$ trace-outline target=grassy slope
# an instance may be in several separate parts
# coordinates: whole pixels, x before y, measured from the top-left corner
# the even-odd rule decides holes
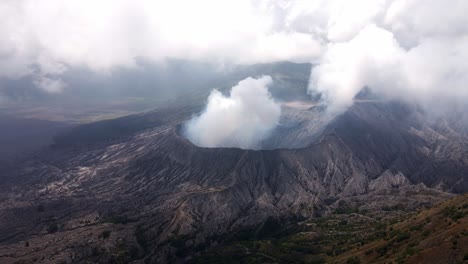
[[[430,209],[424,210],[418,213],[398,211],[387,212],[386,216],[377,216],[371,212],[345,212],[304,222],[297,226],[284,228],[273,225],[268,228],[262,227],[251,232],[250,236],[240,236],[228,243],[211,249],[193,259],[193,263],[370,263],[468,263],[468,195],[456,197]],[[273,230],[282,230],[278,232]]]
[[[339,263],[345,262],[352,257],[356,257],[360,259],[362,263],[393,263],[468,263],[468,195],[462,195],[441,204],[428,210],[425,210],[403,221],[390,226],[387,230],[390,234],[384,238],[374,241],[361,247],[339,255],[335,260]]]

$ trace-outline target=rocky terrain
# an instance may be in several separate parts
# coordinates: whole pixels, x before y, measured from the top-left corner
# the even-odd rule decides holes
[[[272,141],[283,148],[257,151],[251,150],[197,147],[179,134],[180,126],[197,108],[167,109],[77,128],[57,139],[55,145],[24,164],[25,169],[8,184],[3,184],[0,207],[1,258],[3,263],[13,263],[19,260],[45,262],[121,261],[171,262],[190,259],[192,253],[223,240],[228,236],[259,225],[271,218],[289,222],[294,222],[330,214],[347,204],[349,208],[377,211],[398,206],[411,210],[427,207],[450,197],[452,193],[462,193],[467,191],[466,175],[468,171],[468,144],[465,132],[446,120],[428,122],[423,113],[410,105],[387,101],[367,101],[357,103],[344,114],[319,126],[310,125],[321,110],[316,106],[307,107],[299,112],[294,106],[284,112],[289,116],[298,115],[294,129],[283,123],[283,135]],[[72,144],[85,135],[97,135],[86,131],[112,131],[112,126],[128,124],[132,120],[131,129],[145,123],[142,131],[129,136],[119,134],[107,141],[97,138],[83,137],[80,145]],[[187,253],[177,255],[177,248],[181,243]],[[290,142],[295,142],[300,148],[285,148]]]

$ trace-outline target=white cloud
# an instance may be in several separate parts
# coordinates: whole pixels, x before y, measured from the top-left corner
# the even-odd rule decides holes
[[[34,80],[34,84],[41,89],[49,93],[61,93],[66,85],[63,81],[59,79],[55,79],[44,76],[39,76]]]
[[[453,0],[449,2],[442,0],[396,0],[391,3],[383,19],[385,25],[394,33],[396,37],[403,46],[413,46],[427,38],[435,38],[456,37],[468,34],[468,16],[466,16],[466,11],[468,7],[468,2],[464,0]]]
[[[312,70],[309,88],[310,93],[321,93],[331,112],[336,113],[344,110],[352,104],[353,98],[364,86],[369,86],[374,92],[391,97],[416,102],[431,108],[464,104],[468,99],[468,20],[461,10],[468,10],[468,1],[458,1],[449,2],[438,0],[425,1],[415,0],[402,1],[398,0],[379,5],[382,10],[369,12],[365,17],[372,18],[365,23],[359,24],[360,31],[356,32],[354,27],[340,31],[344,38],[331,38],[316,67]]]
[[[131,67],[135,65],[135,59],[141,57],[155,61],[161,61],[168,57],[187,59],[245,63],[269,62],[279,60],[288,60],[309,61],[320,53],[320,44],[310,35],[292,30],[284,30],[278,31],[274,29],[275,18],[270,11],[273,3],[266,1],[251,1],[247,0],[231,1],[204,0],[198,1],[175,0],[171,1],[159,1],[103,0],[99,1],[83,0],[45,0],[41,1],[29,0],[6,0],[0,2],[0,70],[0,77],[18,78],[32,73],[32,68],[38,67],[41,74],[56,74],[57,66],[61,71],[71,66],[84,66],[96,71],[105,72],[117,66]]]
[[[272,82],[271,76],[264,76],[256,79],[250,77],[241,81],[231,89],[229,96],[225,96],[215,89],[210,94],[205,110],[200,115],[187,122],[184,128],[184,133],[194,144],[204,147],[237,147],[247,149],[258,149],[262,140],[269,136],[271,131],[278,125],[281,112],[280,105],[274,101],[268,91],[268,87]]]
[[[374,25],[370,25],[365,28],[349,41],[329,44],[326,52],[321,60],[320,64],[312,70],[309,89],[313,92],[321,93],[331,112],[340,112],[352,105],[354,96],[366,85],[373,87],[392,86],[397,85],[392,81],[399,75],[398,70],[399,62],[404,52],[399,46],[391,33]]]
[[[310,90],[322,92],[332,111],[343,110],[352,103],[352,98],[365,84],[381,94],[424,102],[441,97],[443,102],[462,101],[466,99],[468,17],[465,13],[468,8],[467,0],[295,0],[245,0],[231,1],[209,0],[192,1],[184,0],[162,1],[103,0],[99,1],[83,0],[3,0],[0,4],[0,78],[16,78],[31,75],[41,87],[62,87],[50,91],[58,91],[64,87],[60,83],[60,75],[70,67],[83,66],[98,72],[106,72],[117,66],[134,67],[136,58],[143,58],[154,61],[162,61],[168,57],[208,61],[212,62],[247,63],[269,62],[279,60],[310,61],[319,65],[312,71]]]

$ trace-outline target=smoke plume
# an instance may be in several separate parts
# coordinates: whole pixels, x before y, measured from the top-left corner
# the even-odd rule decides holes
[[[275,102],[268,91],[268,87],[272,82],[271,76],[263,76],[257,79],[249,77],[241,81],[231,89],[229,96],[225,96],[217,90],[213,90],[209,96],[205,110],[200,115],[195,117],[186,123],[184,129],[184,133],[188,139],[198,146],[207,147],[234,147],[246,149],[258,149],[262,140],[266,138],[277,125],[281,114],[281,109],[279,104]]]
[[[431,110],[447,109],[449,107],[463,106],[468,100],[468,18],[459,11],[468,9],[468,1],[453,1],[449,2],[438,0],[424,1],[420,0],[398,1],[374,1],[380,4],[366,12],[366,22],[358,26],[333,30],[333,25],[328,31],[329,41],[317,65],[311,72],[309,92],[320,94],[329,111],[336,114],[341,112],[351,105],[356,94],[365,86],[370,88],[373,92],[386,98],[403,100],[417,103]],[[337,24],[344,24],[346,18],[338,18]]]

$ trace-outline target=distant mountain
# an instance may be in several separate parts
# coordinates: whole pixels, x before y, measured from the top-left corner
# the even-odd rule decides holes
[[[55,135],[72,127],[72,125],[64,122],[54,122],[46,120],[21,118],[7,115],[0,115],[0,161],[13,160],[18,157],[36,151],[42,147],[45,147],[51,144]]]
[[[32,105],[38,110],[51,106],[65,106],[64,110],[68,112],[70,108],[83,111],[75,108],[84,107],[88,110],[105,105],[115,111],[116,105],[131,101],[140,100],[139,104],[131,103],[121,110],[133,110],[142,111],[164,104],[168,101],[183,103],[198,101],[202,104],[212,89],[226,90],[237,84],[241,80],[250,76],[271,75],[276,83],[269,89],[275,98],[284,99],[308,99],[306,92],[309,75],[312,65],[308,63],[300,63],[283,62],[248,65],[226,65],[222,67],[218,64],[172,59],[162,63],[151,63],[140,59],[134,68],[116,68],[106,74],[98,73],[89,70],[78,68],[72,68],[61,75],[61,79],[66,85],[62,93],[49,93],[35,87],[33,78],[27,77],[16,80],[4,79],[0,78],[0,98],[12,102],[12,109],[15,104],[21,104],[22,109]],[[38,103],[42,107],[37,107]]]

